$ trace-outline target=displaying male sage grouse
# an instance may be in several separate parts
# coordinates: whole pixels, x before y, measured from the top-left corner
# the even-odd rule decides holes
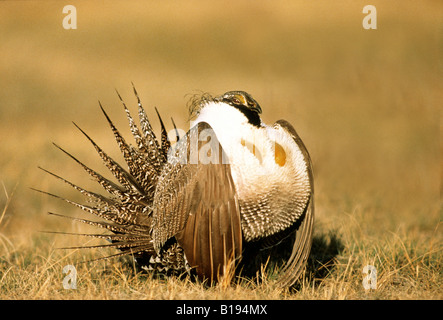
[[[100,222],[76,218],[72,219],[111,231],[111,234],[93,234],[89,236],[111,240],[110,244],[102,245],[117,248],[122,252],[111,256],[132,255],[144,269],[178,274],[188,272],[211,284],[232,273],[241,260],[246,267],[256,266],[256,256],[266,252],[270,259],[281,259],[276,248],[287,252],[277,280],[278,285],[285,287],[293,285],[303,271],[311,249],[314,216],[313,179],[310,157],[303,143],[292,126],[284,119],[267,126],[260,118],[261,107],[247,92],[231,91],[216,97],[205,94],[191,102],[191,129],[181,137],[177,136],[177,143],[172,147],[162,120],[157,111],[161,127],[161,140],[157,140],[135,88],[140,122],[139,128],[120,96],[136,146],[128,144],[100,105],[124,157],[127,169],[114,161],[83,131],[119,184],[111,181],[85,165],[62,148],[57,147],[81,165],[110,195],[105,196],[84,189],[48,171],[80,192],[90,200],[88,204],[82,204],[50,194],[105,220]]]

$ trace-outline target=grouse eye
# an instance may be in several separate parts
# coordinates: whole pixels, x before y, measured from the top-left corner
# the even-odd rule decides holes
[[[234,97],[232,98],[234,99],[232,99],[235,104],[241,104],[241,102],[238,98]]]

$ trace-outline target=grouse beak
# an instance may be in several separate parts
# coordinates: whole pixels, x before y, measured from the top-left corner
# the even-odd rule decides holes
[[[255,105],[249,108],[252,109],[250,110],[257,112],[255,113],[261,114],[262,112],[262,110],[259,104],[257,103],[255,103]]]
[[[238,106],[244,107],[258,114],[262,114],[262,110],[259,104],[253,99],[248,100],[244,95],[240,94],[235,94],[234,96],[235,98],[238,102]],[[225,102],[231,98],[232,97],[228,95],[232,92],[228,92],[223,95],[215,98],[214,100],[217,102]]]

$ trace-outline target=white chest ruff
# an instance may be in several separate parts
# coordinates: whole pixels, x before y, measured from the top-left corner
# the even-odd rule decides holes
[[[290,226],[300,217],[310,196],[310,189],[307,165],[301,151],[290,135],[280,127],[272,127],[264,125],[259,128],[249,124],[247,118],[238,110],[224,103],[209,103],[201,112],[192,125],[201,122],[207,122],[213,129],[227,157],[228,162],[231,166],[231,172],[240,204],[242,221],[242,227],[246,240],[251,240],[259,236],[271,235]],[[278,158],[279,151],[283,158]]]

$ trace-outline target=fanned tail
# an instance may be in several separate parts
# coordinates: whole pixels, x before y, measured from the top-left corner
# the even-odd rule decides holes
[[[48,231],[52,233],[57,233],[89,237],[107,240],[112,243],[90,246],[69,247],[71,249],[94,248],[113,248],[118,249],[122,252],[106,257],[104,259],[130,254],[164,268],[168,268],[168,262],[173,257],[174,263],[182,261],[173,268],[181,270],[184,268],[184,257],[179,257],[180,253],[173,244],[169,250],[169,256],[159,257],[153,247],[152,236],[152,206],[156,186],[163,167],[167,160],[168,151],[171,146],[164,123],[157,109],[155,108],[160,124],[161,130],[160,143],[157,139],[135,88],[133,88],[137,100],[140,128],[135,122],[121,95],[117,92],[118,97],[123,105],[136,146],[128,144],[108,115],[99,101],[99,105],[109,125],[126,164],[128,168],[124,168],[112,158],[84,131],[74,122],[75,127],[85,136],[92,145],[105,165],[116,179],[118,183],[111,181],[86,165],[60,146],[54,143],[56,147],[80,165],[109,195],[107,196],[87,190],[43,168],[39,168],[59,180],[68,185],[86,197],[88,204],[82,204],[48,192],[35,189],[35,190],[62,200],[102,219],[102,221],[96,221],[50,213],[52,215],[66,218],[105,230],[103,234],[98,233],[92,234]],[[152,269],[148,262],[146,268]]]

